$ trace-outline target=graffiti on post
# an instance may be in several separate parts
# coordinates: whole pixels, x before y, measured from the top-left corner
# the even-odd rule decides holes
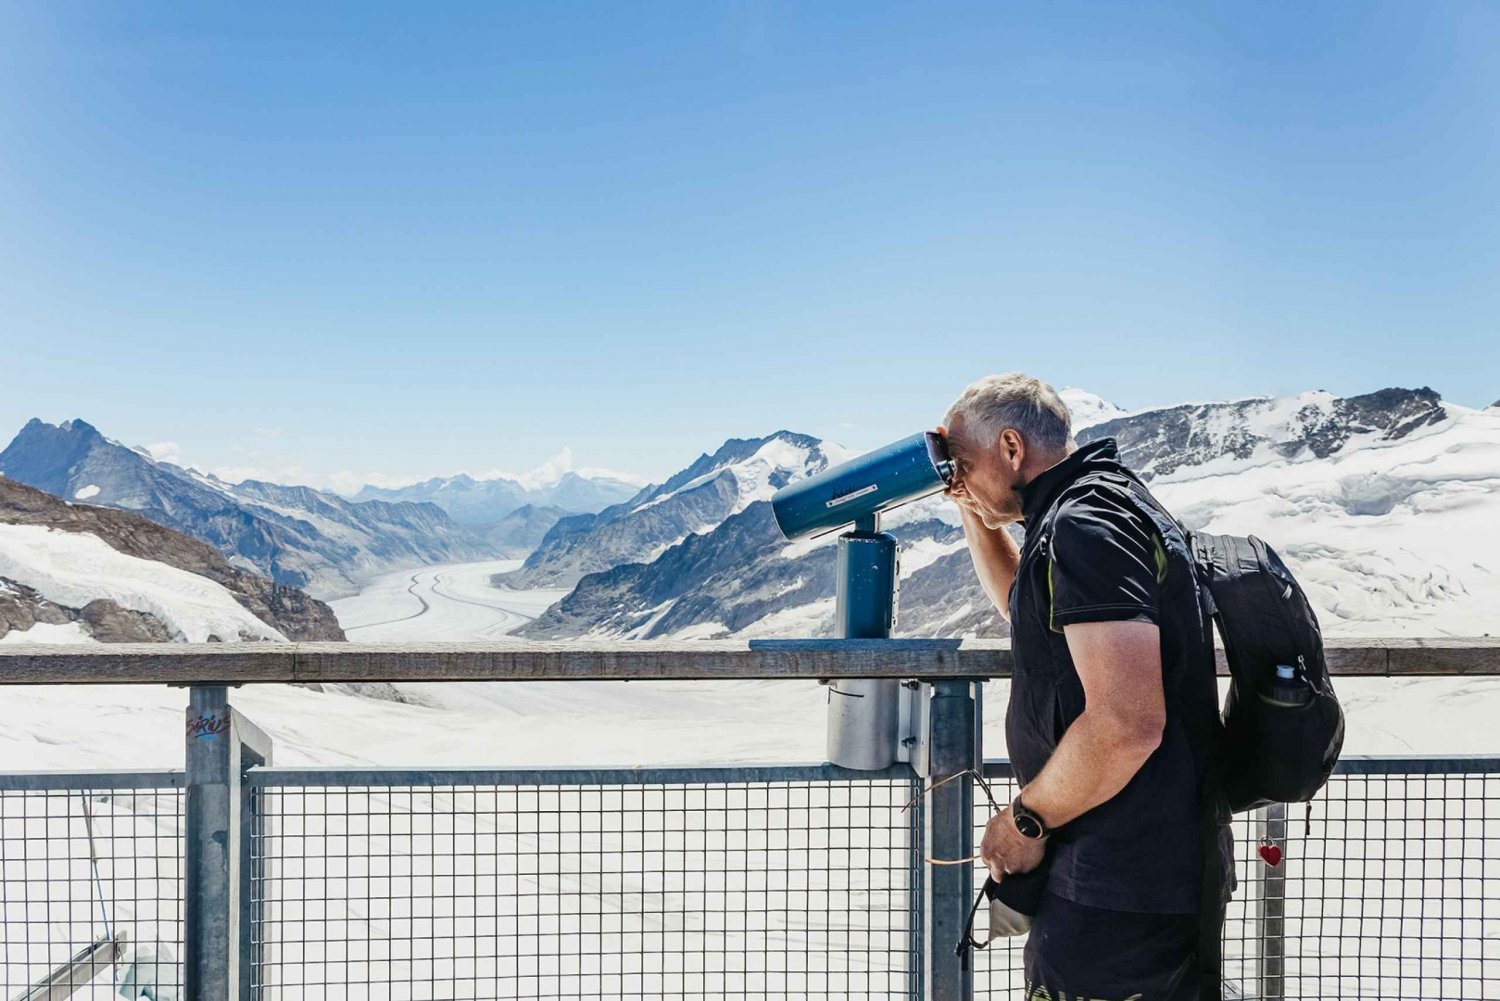
[[[195,738],[201,740],[213,740],[220,734],[226,732],[229,727],[229,719],[227,714],[221,715],[209,713],[190,718],[187,724],[187,734],[190,739]]]

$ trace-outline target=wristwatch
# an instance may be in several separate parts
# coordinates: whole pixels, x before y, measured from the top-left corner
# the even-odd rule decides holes
[[[1040,840],[1048,837],[1051,832],[1036,813],[1024,806],[1018,793],[1010,807],[1011,815],[1015,826],[1020,834],[1024,837],[1035,840]]]

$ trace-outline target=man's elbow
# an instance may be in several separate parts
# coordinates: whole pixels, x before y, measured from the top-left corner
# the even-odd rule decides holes
[[[1135,746],[1143,761],[1151,756],[1162,743],[1165,727],[1165,718],[1159,720],[1155,719],[1138,724],[1132,731],[1133,746]]]
[[[1137,768],[1147,760],[1162,743],[1165,727],[1165,715],[1151,712],[1137,714],[1112,716],[1106,723],[1106,730],[1112,750],[1123,760],[1132,762]]]

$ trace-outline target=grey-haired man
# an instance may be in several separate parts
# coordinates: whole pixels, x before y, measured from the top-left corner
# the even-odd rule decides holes
[[[995,879],[1047,865],[1046,887],[1024,950],[1028,998],[1084,997],[1112,1001],[1181,1001],[1217,991],[1217,947],[1200,950],[1201,914],[1209,913],[1216,929],[1233,884],[1232,839],[1222,811],[1207,805],[1204,781],[1219,724],[1212,635],[1176,524],[1119,458],[1117,440],[1107,437],[1077,447],[1066,405],[1050,386],[1018,372],[984,378],[967,387],[941,425],[956,472],[947,494],[960,508],[973,566],[985,591],[1010,625],[1014,663],[1006,721],[1007,747],[1021,791],[1014,803],[989,820],[980,853]],[[1018,521],[1027,528],[1019,547],[1004,527]],[[1121,474],[1133,480],[1140,490],[1120,488]],[[1165,518],[1151,518],[1143,505],[1154,505]],[[1212,878],[1204,879],[1206,855],[1212,862]]]

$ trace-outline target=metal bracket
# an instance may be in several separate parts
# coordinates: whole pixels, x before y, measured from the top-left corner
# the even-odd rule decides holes
[[[930,720],[930,703],[932,687],[929,683],[914,679],[901,681],[898,706],[898,737],[897,760],[909,763],[918,776],[926,778],[929,772]]]

